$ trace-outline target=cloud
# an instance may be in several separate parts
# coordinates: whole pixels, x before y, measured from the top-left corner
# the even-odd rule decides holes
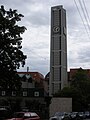
[[[89,48],[90,44],[89,41],[90,35],[88,36],[84,26],[77,9],[75,5],[74,0],[31,0],[8,0],[10,1],[4,0],[0,0],[0,3],[5,6],[6,9],[12,8],[13,9],[17,9],[19,13],[23,14],[24,16],[24,17],[21,22],[20,25],[24,25],[27,29],[23,35],[22,34],[23,39],[22,44],[22,49],[25,55],[26,53],[27,57],[25,68],[23,68],[19,69],[25,71],[28,65],[30,67],[30,71],[36,71],[40,72],[45,75],[49,71],[50,61],[50,24],[51,12],[51,8],[52,6],[63,5],[63,8],[66,9],[67,21],[67,49],[68,65],[68,69],[72,68],[73,67],[83,67],[87,68],[90,67],[89,56],[90,56],[89,52]],[[88,14],[90,10],[90,6],[89,8],[90,1],[88,0],[85,1],[85,3],[87,8]],[[81,10],[78,0],[76,0],[78,6],[84,21],[85,22],[85,21],[84,17]],[[87,28],[87,24],[85,23],[85,24]],[[87,32],[90,33],[90,31]]]
[[[78,58],[80,63],[89,63],[90,61],[90,41],[87,46],[85,45],[83,45],[78,53],[79,54]]]

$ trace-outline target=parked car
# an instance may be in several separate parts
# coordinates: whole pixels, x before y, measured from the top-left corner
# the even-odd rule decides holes
[[[10,117],[10,115],[11,111],[9,107],[5,106],[0,106],[0,120],[3,120]]]
[[[71,112],[71,114],[70,115],[72,119],[75,119],[77,114],[79,113],[77,112]]]
[[[68,113],[64,112],[57,112],[53,115],[55,116],[50,117],[50,119],[48,120],[67,120],[65,119],[70,120],[70,117]]]
[[[60,117],[59,116],[53,116],[48,119],[50,120],[62,120],[58,118]]]
[[[14,114],[11,119],[6,119],[9,120],[40,120],[40,118],[36,113],[32,112],[18,112],[14,113]]]
[[[85,111],[84,114],[85,114],[85,118],[90,118],[90,112],[89,111]]]
[[[78,112],[78,115],[83,119],[85,119],[85,115],[84,112]]]

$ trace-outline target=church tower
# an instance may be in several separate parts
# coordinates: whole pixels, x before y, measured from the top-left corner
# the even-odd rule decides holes
[[[67,35],[66,20],[66,10],[62,8],[64,7],[62,6],[54,6],[56,7],[51,7],[51,36],[50,51],[50,74],[49,89],[49,95],[51,96],[63,88],[67,85]]]

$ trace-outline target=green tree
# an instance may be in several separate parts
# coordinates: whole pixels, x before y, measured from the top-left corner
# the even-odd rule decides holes
[[[84,70],[81,68],[79,69],[78,70],[74,76],[72,77],[72,81],[71,86],[72,86],[77,89],[80,93],[82,98],[81,101],[82,105],[84,109],[88,109],[88,105],[90,104],[89,100],[90,102],[90,96],[89,98],[90,94],[90,80],[89,75],[87,70]]]
[[[83,70],[81,67],[74,75],[74,77],[73,75],[71,82],[72,80],[70,87],[66,87],[59,91],[53,96],[58,97],[71,97],[72,99],[72,110],[74,111],[78,111],[85,110],[89,109],[90,103],[90,80],[89,75],[87,70]]]
[[[7,89],[7,88],[12,90],[13,89],[19,89],[21,85],[20,81],[19,80],[18,81],[19,77],[17,74],[17,69],[19,69],[22,64],[22,68],[25,64],[25,61],[26,57],[21,50],[22,46],[21,45],[22,39],[21,34],[23,34],[24,33],[26,28],[23,26],[19,26],[17,23],[22,20],[20,19],[25,16],[21,15],[23,14],[19,14],[18,15],[17,10],[8,9],[10,10],[5,10],[4,6],[1,6],[0,11],[0,84],[1,88],[3,88]]]
[[[82,98],[80,92],[74,87],[70,87],[72,86],[68,87],[65,87],[61,90],[57,91],[59,92],[55,94],[54,97],[61,97],[72,98],[72,111],[80,111],[82,107],[81,100]]]
[[[58,91],[54,96],[56,97],[60,96],[61,97],[71,97],[75,98],[76,97],[80,97],[80,93],[79,92],[76,88],[72,87],[64,87],[63,89]]]
[[[88,91],[88,89],[87,88],[88,87],[88,84],[90,85],[89,83],[90,79],[86,70],[83,70],[82,68],[78,69],[76,73],[72,78],[71,86],[72,86],[78,89],[78,90],[80,90],[82,95],[86,95]],[[87,86],[87,87],[86,87]]]

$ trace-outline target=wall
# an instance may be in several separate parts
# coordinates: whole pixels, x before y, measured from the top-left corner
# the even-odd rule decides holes
[[[56,112],[71,112],[72,110],[72,98],[53,98],[52,97],[51,102],[49,109],[49,117],[53,116]]]

